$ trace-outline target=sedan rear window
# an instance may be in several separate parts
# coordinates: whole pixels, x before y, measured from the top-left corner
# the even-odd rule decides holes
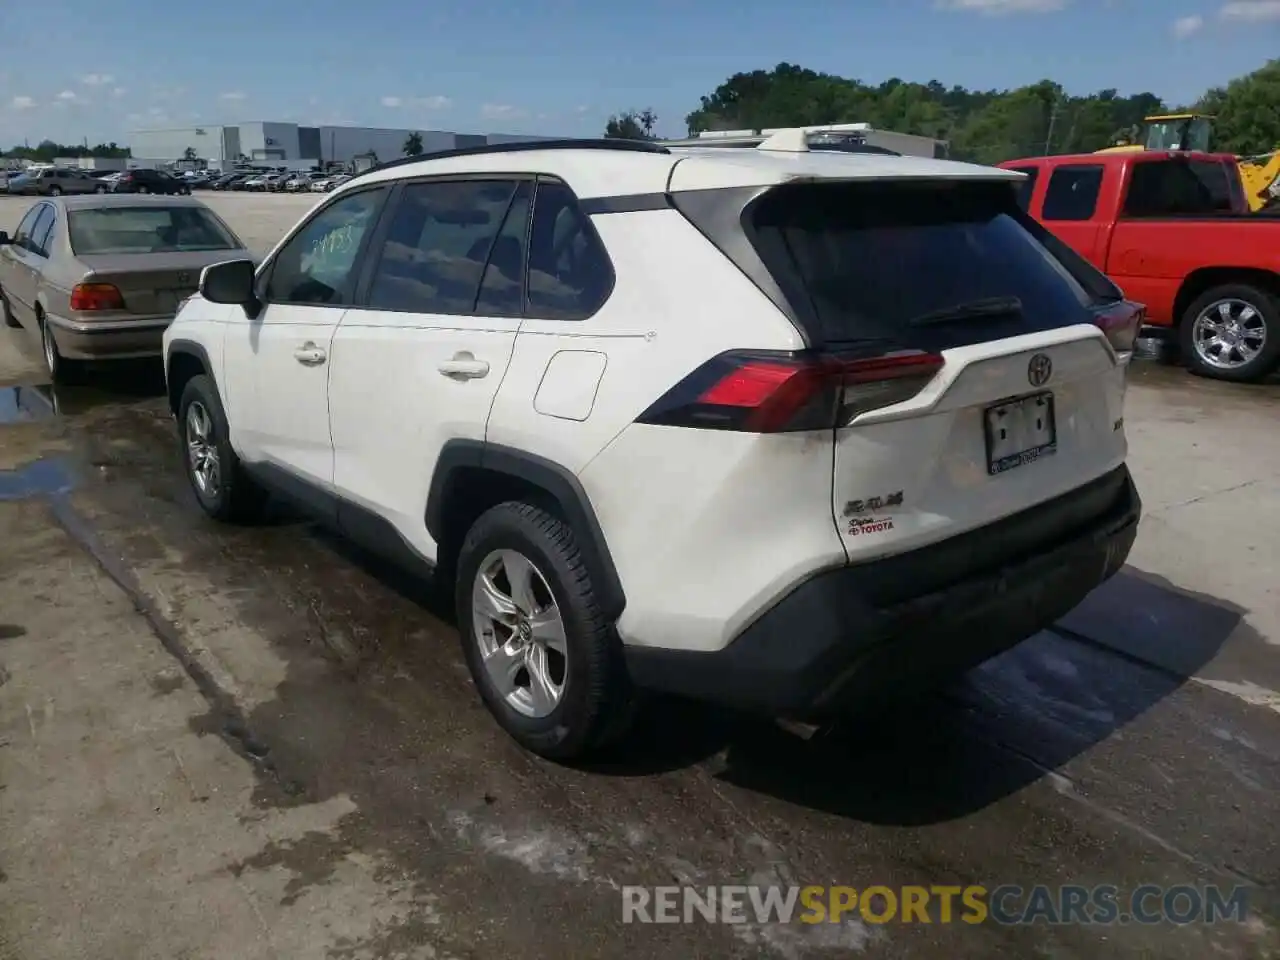
[[[1018,183],[982,181],[880,182],[787,185],[768,192],[744,211],[744,224],[760,257],[790,300],[802,302],[796,313],[809,317],[810,338],[822,344],[888,340],[912,348],[935,350],[1023,334],[1087,321],[1098,290],[1107,288],[1072,275],[1080,264],[1066,264],[1037,239],[1040,233],[1018,206]]]
[[[78,255],[132,254],[210,251],[238,249],[242,244],[208,210],[193,206],[106,207],[69,211],[69,237],[73,251]]]

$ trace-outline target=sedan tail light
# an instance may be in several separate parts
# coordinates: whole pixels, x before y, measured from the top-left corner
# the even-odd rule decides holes
[[[121,292],[115,285],[104,283],[81,283],[74,287],[70,296],[70,307],[75,312],[90,312],[114,310],[124,310],[125,304]]]

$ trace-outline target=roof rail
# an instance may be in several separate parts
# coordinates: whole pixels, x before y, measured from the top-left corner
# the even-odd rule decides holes
[[[798,153],[803,152],[809,152],[809,131],[802,127],[782,129],[770,135],[756,147],[757,150],[766,151]]]
[[[374,172],[419,162],[458,157],[543,150],[566,150],[570,149],[603,150],[644,153],[669,154],[669,149],[653,141],[612,138],[563,138],[490,144],[433,151],[414,156],[401,157],[377,165],[356,175],[361,177]]]

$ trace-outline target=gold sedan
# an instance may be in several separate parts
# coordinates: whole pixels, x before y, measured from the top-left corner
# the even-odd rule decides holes
[[[202,268],[221,261],[253,258],[226,222],[193,197],[92,196],[51,198],[37,203],[26,213],[12,238],[0,230],[0,313],[9,327],[24,327],[39,337],[50,378],[60,382],[73,373],[80,361],[159,356],[163,333],[183,300],[196,292]]]

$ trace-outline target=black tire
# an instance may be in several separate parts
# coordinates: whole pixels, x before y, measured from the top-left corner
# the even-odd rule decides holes
[[[137,192],[140,194],[149,194],[150,192],[149,187],[142,185],[137,188]]]
[[[56,186],[52,186],[49,190],[48,195],[51,197],[58,197],[62,195],[62,191],[60,187]]]
[[[578,549],[572,528],[549,512],[527,503],[505,502],[486,511],[467,532],[458,557],[454,599],[464,656],[481,698],[504,730],[526,749],[556,762],[579,759],[617,742],[628,731],[637,703],[626,672],[621,643],[612,624],[602,614],[594,593],[589,572]],[[548,715],[537,718],[522,714],[505,701],[490,679],[477,639],[472,606],[472,591],[482,563],[496,550],[514,550],[532,562],[553,596],[563,622],[568,657],[561,698]]]
[[[265,492],[247,474],[230,444],[227,419],[216,388],[210,377],[202,374],[194,377],[184,387],[178,409],[178,431],[184,472],[199,505],[208,516],[221,522],[242,523],[258,519],[267,498]],[[198,482],[189,449],[193,436],[189,435],[189,420],[193,406],[198,406],[207,415],[209,424],[208,439],[217,456],[218,474],[216,486],[204,487]]]
[[[46,369],[52,383],[70,385],[83,380],[83,365],[80,361],[69,360],[62,356],[50,327],[43,313],[38,311],[36,317],[41,343],[42,355],[45,361]]]
[[[1268,374],[1280,364],[1280,300],[1273,294],[1259,287],[1243,283],[1229,283],[1209,289],[1188,306],[1179,322],[1178,341],[1183,362],[1190,371],[1200,376],[1238,383],[1256,382]],[[1220,367],[1208,362],[1197,349],[1195,323],[1203,311],[1220,301],[1236,301],[1251,306],[1261,318],[1265,332],[1265,340],[1262,350],[1251,360],[1234,367]]]
[[[0,319],[2,319],[5,326],[11,328],[20,328],[21,325],[13,314],[6,297],[5,297],[2,289],[0,289]]]
[[[105,186],[100,185],[100,186],[95,187],[94,194],[105,194],[108,192]]]

